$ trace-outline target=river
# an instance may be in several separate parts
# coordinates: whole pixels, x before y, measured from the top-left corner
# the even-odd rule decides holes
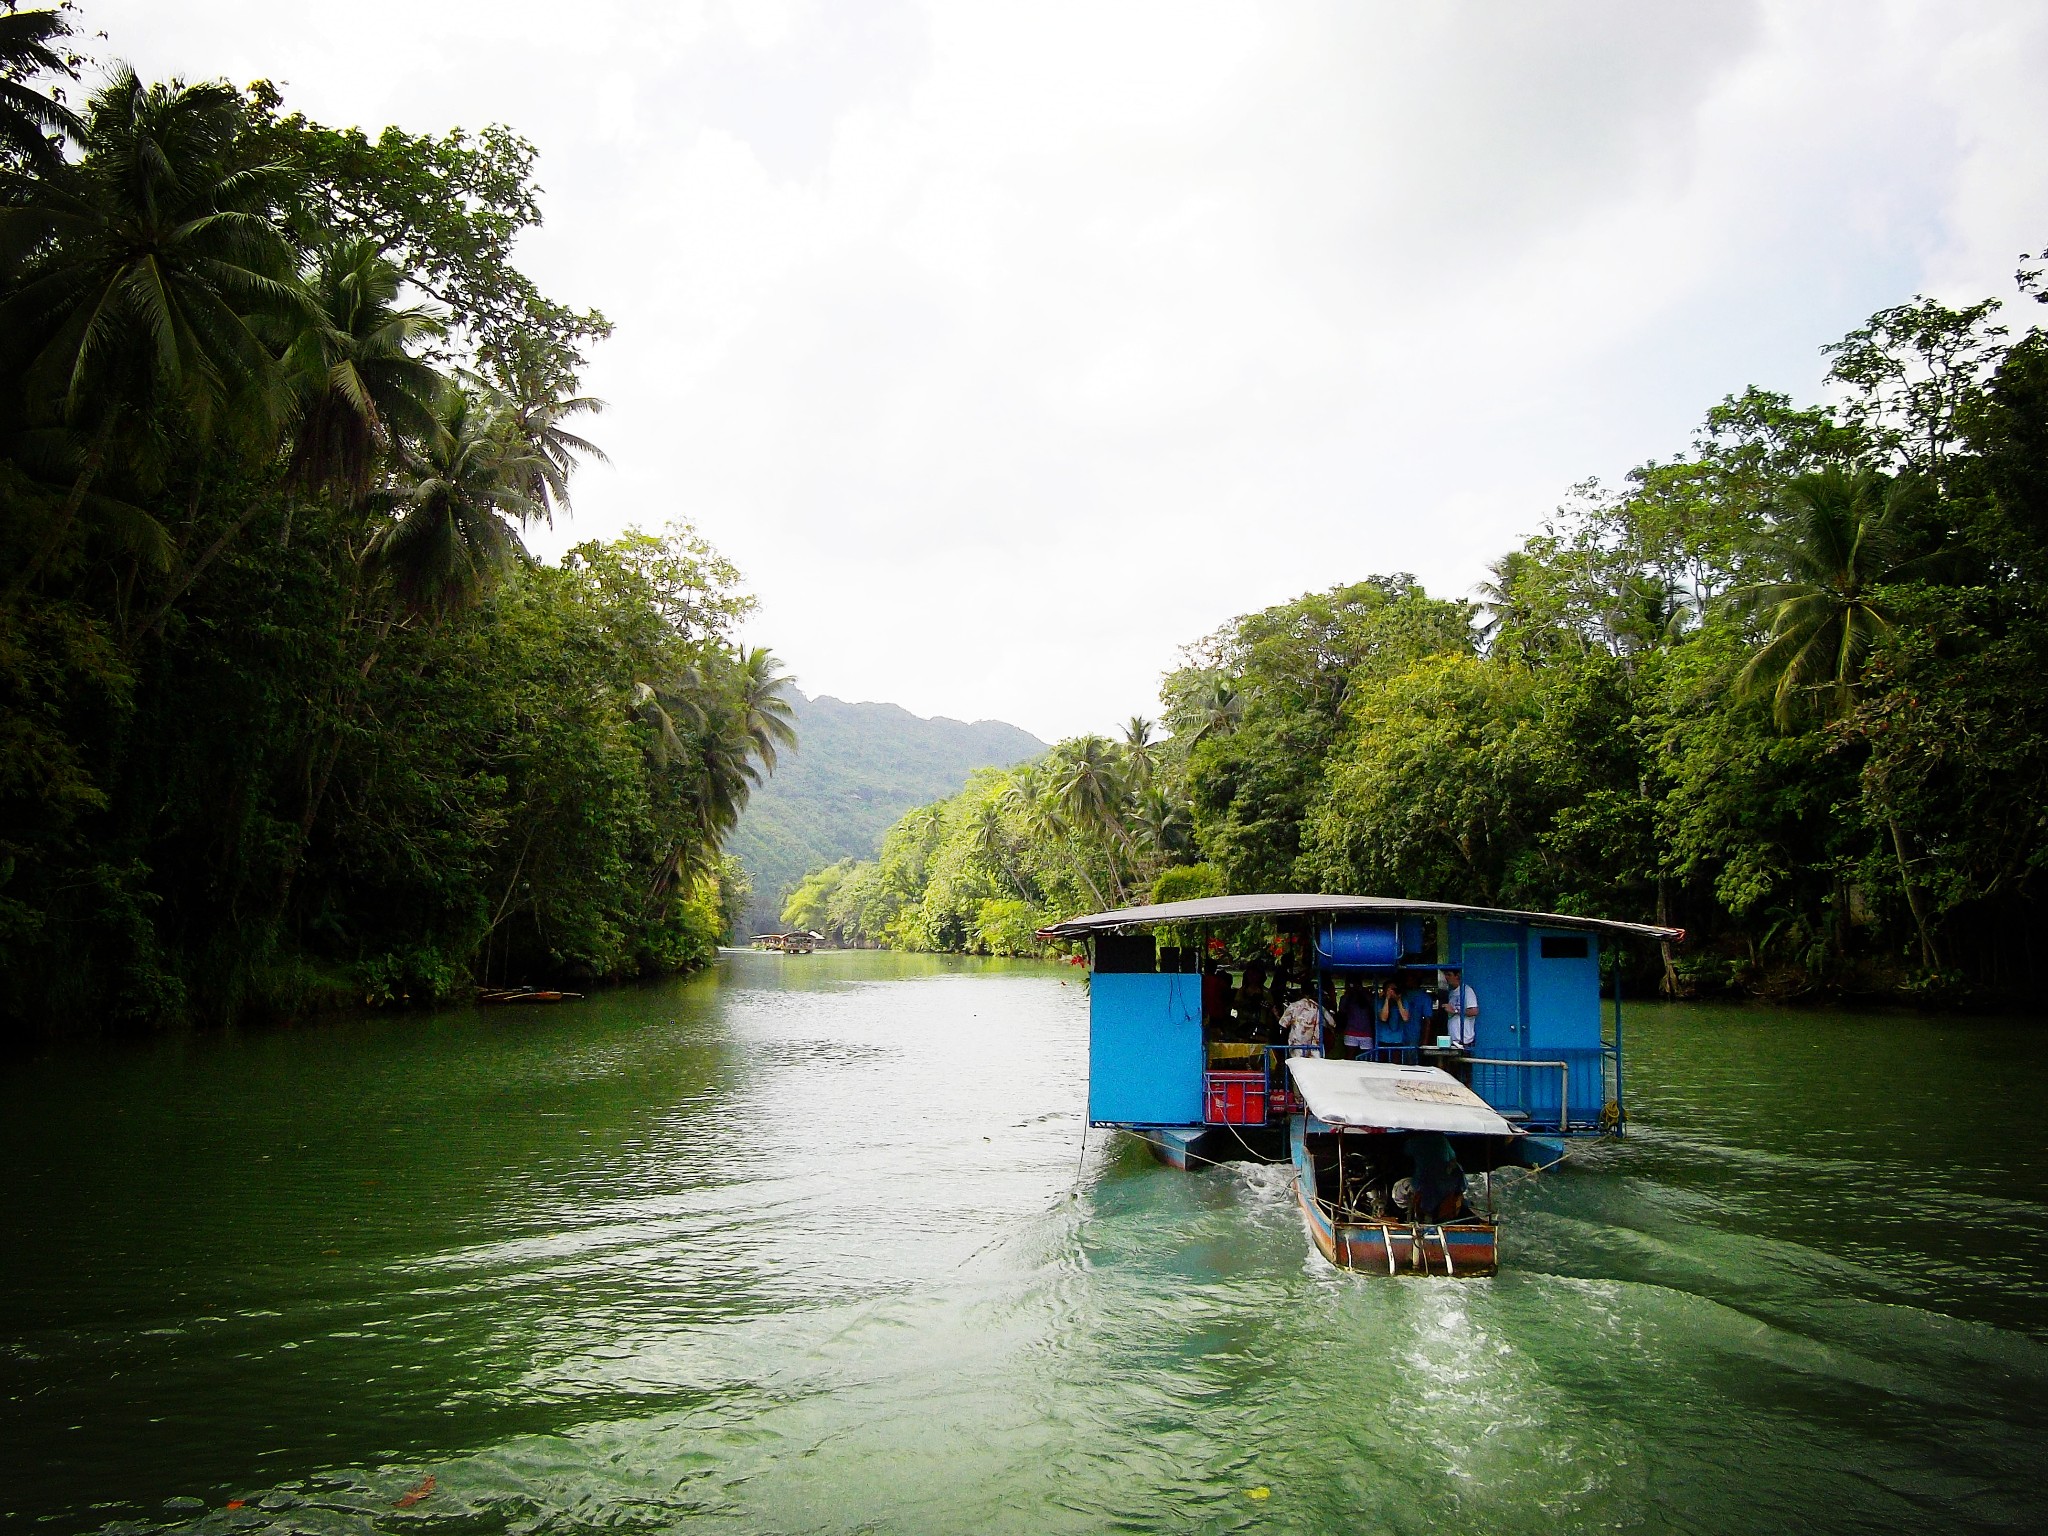
[[[1,1075],[0,1524],[51,1531],[979,1532],[1104,1531],[2038,1531],[2048,1524],[2048,1033],[2035,1023],[1695,1005],[1628,1009],[1632,1134],[1506,1192],[1501,1275],[1468,1283],[1343,1275],[1314,1257],[1278,1168],[1172,1173],[1126,1137],[1082,1131],[1086,994],[1066,967],[876,954],[727,955],[711,974],[552,1009],[449,1011],[45,1055]]]

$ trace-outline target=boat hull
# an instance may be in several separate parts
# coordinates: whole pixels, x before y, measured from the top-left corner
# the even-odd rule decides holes
[[[1276,1127],[1234,1127],[1148,1128],[1132,1132],[1144,1139],[1156,1159],[1167,1166],[1185,1171],[1238,1162],[1281,1162],[1288,1159],[1284,1136]]]

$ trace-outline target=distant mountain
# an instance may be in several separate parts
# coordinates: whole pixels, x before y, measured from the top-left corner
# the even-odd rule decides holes
[[[776,773],[757,789],[728,847],[746,866],[756,891],[750,923],[756,932],[777,922],[783,897],[808,870],[848,857],[871,857],[887,827],[910,808],[956,793],[974,768],[1012,765],[1047,751],[1047,744],[1018,727],[997,721],[963,722],[943,717],[925,719],[894,704],[846,701],[794,693],[799,749],[781,756]]]

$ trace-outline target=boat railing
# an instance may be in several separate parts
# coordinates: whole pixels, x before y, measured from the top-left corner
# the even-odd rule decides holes
[[[1611,1095],[1608,1087],[1613,1047],[1604,1045],[1578,1048],[1532,1047],[1525,1052],[1481,1058],[1465,1058],[1472,1088],[1496,1110],[1533,1128],[1562,1132],[1596,1129]]]

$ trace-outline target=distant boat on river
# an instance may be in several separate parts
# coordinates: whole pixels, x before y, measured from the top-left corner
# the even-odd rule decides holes
[[[793,930],[786,932],[774,932],[755,935],[751,942],[753,948],[773,952],[788,954],[812,954],[825,935],[813,931]]]
[[[1162,1161],[1181,1169],[1238,1160],[1292,1163],[1297,1198],[1310,1239],[1330,1263],[1371,1272],[1474,1276],[1497,1268],[1497,1225],[1491,1175],[1497,1168],[1544,1168],[1564,1159],[1571,1139],[1625,1133],[1620,966],[1616,965],[1610,1024],[1602,1021],[1600,940],[1683,940],[1683,930],[1611,920],[1373,897],[1264,893],[1135,907],[1070,919],[1043,930],[1039,937],[1090,943],[1089,1125],[1121,1129],[1143,1138]],[[1353,1060],[1279,1042],[1264,995],[1242,1008],[1220,967],[1191,945],[1160,947],[1155,929],[1205,939],[1209,928],[1266,919],[1327,1020],[1336,1013],[1337,987],[1406,985],[1404,1000],[1429,1010],[1391,1043],[1379,1034]],[[1418,978],[1457,978],[1440,1001]]]

